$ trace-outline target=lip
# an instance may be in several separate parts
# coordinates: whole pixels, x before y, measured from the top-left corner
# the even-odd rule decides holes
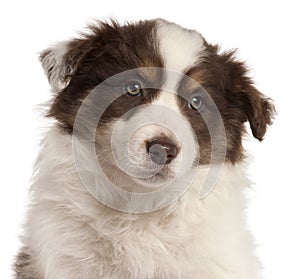
[[[154,182],[165,181],[171,179],[173,179],[175,175],[169,168],[170,167],[165,166],[157,172],[154,171],[153,175],[146,178],[139,178],[138,180],[150,182]]]

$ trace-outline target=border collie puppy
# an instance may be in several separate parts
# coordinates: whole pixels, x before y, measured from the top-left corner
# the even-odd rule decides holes
[[[219,53],[218,46],[210,44],[197,32],[160,19],[120,25],[114,21],[107,23],[100,22],[90,26],[89,31],[78,38],[56,44],[41,53],[40,59],[54,94],[47,116],[55,119],[55,123],[45,134],[36,164],[31,190],[31,199],[22,237],[23,247],[17,257],[15,265],[16,277],[20,279],[76,279],[89,278],[142,279],[159,278],[250,279],[259,278],[260,265],[255,255],[253,241],[245,225],[244,209],[245,205],[244,193],[250,183],[246,176],[242,140],[245,130],[244,123],[249,122],[254,137],[261,141],[273,119],[274,110],[273,103],[256,89],[247,74],[246,66],[235,58],[234,52]]]

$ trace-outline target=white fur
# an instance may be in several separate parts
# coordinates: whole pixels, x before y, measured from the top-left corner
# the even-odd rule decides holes
[[[204,44],[204,40],[200,33],[192,30],[185,29],[174,23],[172,23],[162,20],[158,20],[158,24],[157,37],[159,42],[159,46],[160,52],[164,60],[166,68],[177,72],[183,72],[194,65],[201,57],[204,53],[205,49]]]
[[[120,278],[161,278],[250,279],[257,278],[258,265],[253,252],[252,240],[244,226],[244,200],[243,193],[249,184],[242,166],[226,165],[214,191],[204,200],[199,200],[197,187],[205,172],[205,168],[201,169],[197,178],[186,194],[176,203],[162,210],[145,214],[134,214],[122,213],[105,207],[90,195],[86,191],[77,175],[72,155],[71,137],[63,134],[56,128],[52,128],[45,137],[43,148],[37,161],[36,172],[31,192],[32,204],[25,229],[26,233],[24,240],[33,259],[33,264],[27,268],[38,278],[52,279],[81,278],[97,279]]]
[[[140,175],[142,171],[141,166],[147,171],[152,168],[156,170],[157,165],[152,162],[149,154],[147,154],[145,142],[163,135],[171,139],[178,146],[180,151],[171,163],[164,167],[164,170],[175,176],[185,176],[190,170],[194,161],[197,157],[198,151],[197,144],[193,130],[188,122],[180,112],[176,102],[174,94],[166,93],[162,93],[161,97],[154,101],[151,105],[139,106],[138,111],[131,117],[125,121],[121,119],[117,120],[113,125],[112,144],[116,155],[115,159],[119,166],[126,172],[130,166],[134,167],[136,165],[136,170]],[[150,185],[156,188],[163,185]]]
[[[138,214],[125,213],[106,207],[87,192],[78,175],[73,156],[71,135],[64,134],[57,128],[53,126],[45,136],[42,149],[37,160],[35,174],[31,191],[31,203],[25,228],[24,243],[31,258],[30,264],[25,268],[29,278],[40,279],[121,279],[251,279],[258,278],[259,265],[255,256],[251,237],[244,225],[244,192],[249,183],[244,172],[244,165],[225,165],[215,188],[204,200],[199,199],[199,186],[208,171],[206,167],[198,167],[198,175],[189,188],[181,198],[167,207],[150,213]],[[157,34],[160,42],[160,51],[165,60],[165,68],[182,73],[197,62],[203,53],[203,38],[197,32],[184,30],[173,24],[160,20]],[[56,90],[66,85],[63,78],[65,69],[61,67],[66,47],[52,48],[42,61],[52,87]],[[172,125],[177,134],[186,137],[181,143],[186,151],[191,154],[191,159],[197,152],[196,142],[189,130],[158,113],[157,117],[168,126]],[[174,96],[164,92],[153,104],[167,106],[178,114],[179,110]],[[162,132],[161,128],[152,125],[151,129],[142,129],[134,140],[138,141]],[[123,137],[132,123],[121,121],[114,125]],[[175,92],[179,80],[167,76],[167,89]],[[147,110],[142,111],[135,120],[155,114],[150,110],[156,106],[150,105]],[[191,166],[184,162],[186,171]]]
[[[180,113],[180,109],[179,108],[176,100],[176,96],[174,93],[170,92],[166,92],[162,91],[161,93],[160,91],[159,97],[152,102],[152,104],[157,105],[165,106],[170,109],[179,113]]]
[[[67,68],[64,60],[64,56],[68,50],[68,46],[69,42],[65,41],[59,43],[45,50],[41,53],[40,58],[44,71],[52,88],[53,92],[57,92],[64,88],[68,85],[69,81],[64,78],[70,73],[71,69]]]
[[[161,123],[170,129],[176,135],[171,137],[176,140],[179,147],[190,155],[185,157],[186,160],[182,160],[182,154],[178,154],[176,158],[168,168],[174,172],[179,169],[179,165],[182,164],[181,173],[185,174],[190,167],[191,169],[191,163],[196,159],[197,145],[192,129],[186,127],[178,122],[180,116],[176,116],[176,114],[181,114],[176,98],[177,87],[180,81],[184,76],[184,72],[194,65],[199,61],[205,50],[203,37],[198,32],[190,30],[184,29],[178,25],[162,20],[157,20],[157,32],[156,34],[160,53],[164,61],[166,79],[164,84],[157,99],[152,102],[153,107],[147,108],[134,116],[128,123],[121,123],[121,127],[117,126],[121,136],[128,130],[131,131],[130,126],[136,125],[137,120],[142,118],[146,121],[151,121],[154,115],[156,116],[155,123]],[[152,138],[159,136],[160,134],[169,135],[168,131],[162,127],[158,128],[156,124],[148,125],[135,134],[136,143],[129,146],[130,149],[135,148],[135,155],[134,158],[143,157],[141,154],[145,153],[145,148],[141,143]],[[122,154],[122,149],[125,144],[120,143],[118,152]],[[167,108],[164,110],[158,110],[157,106],[162,106]],[[170,110],[176,113],[170,114]],[[175,137],[179,135],[179,140]],[[134,147],[138,145],[139,149]],[[146,164],[148,160],[144,160]]]

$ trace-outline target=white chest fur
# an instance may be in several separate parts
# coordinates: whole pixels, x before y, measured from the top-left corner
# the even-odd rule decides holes
[[[201,173],[194,183],[178,202],[162,210],[146,214],[132,214],[122,213],[105,207],[85,191],[77,175],[72,155],[70,136],[63,135],[54,127],[45,137],[44,146],[37,161],[37,169],[32,188],[32,205],[26,225],[24,242],[29,249],[32,259],[31,269],[37,277],[49,279],[68,278],[173,278],[238,279],[257,278],[258,264],[253,252],[253,244],[244,224],[244,202],[243,193],[249,183],[240,165],[224,167],[222,174],[213,192],[205,200],[200,200],[196,189],[201,177]]]

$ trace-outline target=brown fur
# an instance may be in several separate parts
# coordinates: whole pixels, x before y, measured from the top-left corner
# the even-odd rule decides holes
[[[28,270],[28,269],[30,266],[32,261],[30,255],[24,250],[25,251],[20,251],[16,258],[14,266],[15,276],[16,279],[38,279],[38,277],[34,276],[32,270]]]
[[[57,75],[62,82],[68,81],[68,85],[55,95],[54,100],[49,111],[48,116],[56,119],[63,132],[72,133],[74,121],[79,108],[88,93],[99,84],[108,78],[124,71],[141,67],[164,67],[164,62],[158,51],[158,44],[155,40],[156,25],[155,21],[142,21],[135,24],[127,24],[121,27],[117,22],[105,23],[99,23],[90,27],[90,33],[84,34],[81,38],[70,41]],[[253,85],[252,80],[248,77],[245,65],[235,59],[234,52],[220,54],[217,46],[206,43],[206,55],[194,66],[185,73],[199,83],[209,94],[215,103],[222,117],[226,132],[226,160],[234,164],[243,159],[242,138],[245,130],[244,123],[249,121],[253,136],[259,140],[263,139],[268,124],[270,125],[275,111],[272,102],[264,97]],[[149,103],[159,96],[159,92],[157,88],[164,82],[164,76],[156,76],[152,71],[148,72],[144,69],[140,69],[139,77],[132,77],[141,81],[144,87],[142,96],[134,97],[124,93],[123,83],[117,86],[105,85],[109,95],[102,94],[100,99],[94,99],[96,108],[101,105],[102,98],[113,98],[117,93],[118,98],[109,106],[102,117],[99,129],[105,129],[111,120],[120,117],[129,110],[140,105]],[[188,107],[188,100],[195,88],[186,78],[179,83],[178,96],[178,105],[193,127],[200,146],[200,164],[208,164],[211,159],[211,136],[218,136],[220,125],[216,121],[214,110],[207,103],[200,109],[200,113]],[[34,272],[27,269],[32,260],[28,252],[20,252],[15,263],[16,279],[38,279]],[[46,72],[49,80],[56,74],[53,67],[49,67]],[[41,62],[45,61],[51,53],[48,49],[40,55]],[[214,128],[210,136],[204,117]],[[223,139],[219,139],[219,145],[224,144]]]
[[[69,47],[69,51],[64,55],[65,63],[67,68],[77,69],[68,72],[72,72],[71,76],[64,77],[65,79],[72,78],[69,84],[63,91],[58,93],[47,116],[56,118],[63,129],[71,133],[73,128],[73,123],[77,112],[81,102],[90,91],[107,78],[127,70],[134,69],[138,67],[163,67],[162,60],[157,50],[156,44],[153,40],[152,34],[155,24],[151,21],[142,21],[136,24],[121,26],[115,22],[109,23],[101,23],[90,27],[91,33],[84,35],[82,39],[76,39],[70,42]],[[131,108],[144,103],[144,99],[133,98],[129,96],[123,96],[109,107],[104,117],[119,117]],[[120,93],[123,88],[118,88]]]
[[[89,92],[106,79],[124,71],[141,67],[164,67],[163,60],[158,51],[158,44],[155,40],[156,21],[142,21],[135,24],[129,24],[121,26],[114,21],[110,23],[100,23],[90,27],[91,32],[80,39],[74,39],[69,43],[67,52],[64,56],[64,68],[61,79],[70,81],[67,87],[57,94],[47,116],[56,118],[63,130],[72,133],[74,120],[81,103]],[[271,101],[267,99],[253,86],[252,81],[247,75],[246,65],[235,59],[234,51],[219,54],[218,46],[212,45],[205,42],[206,50],[206,56],[194,67],[185,73],[199,83],[208,92],[220,111],[226,130],[227,144],[226,148],[227,152],[226,159],[234,164],[243,158],[242,137],[244,133],[244,122],[249,121],[253,136],[262,141],[267,127],[273,118],[274,108]],[[106,109],[101,120],[107,122],[114,118],[118,118],[134,107],[151,102],[160,92],[156,89],[163,81],[164,77],[153,77],[153,71],[140,70],[140,74],[143,78],[142,83],[145,88],[141,97],[134,97],[124,94],[123,86],[112,86],[107,88],[111,95],[101,94],[101,98],[115,98],[117,93],[119,97]],[[210,162],[211,142],[207,126],[202,117],[206,116],[206,121],[212,121],[217,136],[219,127],[210,108],[204,107],[201,112],[202,116],[199,113],[188,108],[186,100],[179,100],[181,109],[190,121],[201,147],[200,164],[206,164]],[[192,91],[188,84],[182,81],[179,90],[187,99]],[[42,62],[49,53],[44,52],[41,57]],[[47,77],[51,77],[51,68]],[[154,89],[151,89],[151,84],[154,84]],[[140,76],[132,79],[140,79]],[[95,101],[101,103],[101,99]]]
[[[247,70],[245,64],[235,59],[235,51],[227,52],[220,54],[218,46],[206,44],[207,54],[205,58],[196,66],[189,70],[186,74],[191,77],[196,81],[208,92],[218,108],[222,117],[226,132],[227,142],[227,150],[226,159],[233,164],[243,159],[243,155],[242,138],[245,131],[244,127],[244,123],[248,120],[255,138],[262,140],[267,128],[271,123],[275,110],[271,100],[264,97],[253,85],[252,81],[247,75]],[[184,104],[182,109],[190,121],[198,137],[198,141],[201,148],[201,154],[200,163],[207,163],[211,160],[209,155],[211,150],[210,139],[206,125],[200,115],[196,112],[191,110]],[[209,108],[205,107],[201,113],[210,113]],[[180,91],[188,91],[183,88]]]

